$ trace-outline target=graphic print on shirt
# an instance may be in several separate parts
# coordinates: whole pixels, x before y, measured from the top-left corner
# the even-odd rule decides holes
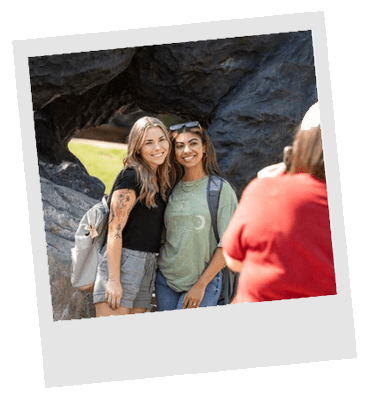
[[[206,217],[206,213],[208,213],[208,209],[207,202],[200,198],[195,194],[189,193],[191,194],[182,194],[177,196],[177,201],[179,204],[173,216],[173,209],[171,217],[172,218],[171,225],[171,232],[177,232],[182,235],[184,231],[185,232],[192,235],[194,231],[199,231],[205,228],[207,222]]]
[[[200,215],[196,215],[196,218],[199,218],[200,220],[201,221],[199,226],[194,228],[196,230],[200,230],[204,228],[205,226],[205,219],[204,217]]]
[[[167,235],[167,240],[172,249],[177,249],[176,254],[176,265],[181,267],[172,272],[172,277],[181,278],[189,274],[186,266],[189,264],[195,268],[198,275],[203,268],[203,264],[196,262],[199,252],[199,247],[203,248],[209,246],[203,242],[204,238],[208,236],[206,232],[211,224],[210,215],[206,199],[194,193],[176,193],[176,203],[169,202],[168,206],[170,215],[167,227],[169,231]]]

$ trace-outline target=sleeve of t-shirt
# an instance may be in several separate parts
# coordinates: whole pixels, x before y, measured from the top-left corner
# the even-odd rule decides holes
[[[218,212],[217,217],[218,232],[220,240],[217,247],[222,247],[222,238],[225,231],[230,222],[238,204],[238,200],[236,194],[230,184],[224,181],[222,190],[220,195]]]
[[[243,232],[244,228],[244,216],[243,216],[245,209],[244,203],[245,203],[244,192],[241,198],[238,206],[234,213],[232,218],[226,230],[223,235],[222,240],[222,246],[224,251],[231,257],[237,260],[242,261],[245,256],[245,250],[242,241]]]
[[[272,178],[265,178],[263,179],[255,179],[249,183],[243,192],[240,201],[226,230],[222,238],[223,249],[229,256],[239,261],[243,261],[248,247],[248,221],[253,218],[253,211],[260,201],[260,194],[263,193],[265,183],[272,182]]]
[[[242,262],[244,260],[248,245],[247,244],[247,222],[252,214],[250,212],[260,200],[259,196],[260,188],[263,184],[263,179],[253,179],[245,189],[242,194],[240,201],[226,230],[224,233],[222,241],[224,251],[231,257]]]
[[[122,189],[131,189],[135,190],[136,196],[138,199],[140,192],[140,186],[137,180],[137,176],[135,170],[130,168],[126,168],[128,169],[123,169],[118,175],[115,182],[113,187],[113,191],[119,190]]]

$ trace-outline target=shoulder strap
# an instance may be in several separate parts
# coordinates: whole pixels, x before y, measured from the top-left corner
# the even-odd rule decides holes
[[[106,212],[109,213],[109,208],[111,201],[111,196],[109,195],[104,195],[102,199],[102,203]]]
[[[217,214],[219,203],[220,193],[222,189],[223,184],[223,180],[219,177],[214,175],[210,175],[207,186],[207,200],[210,213],[211,217],[212,225],[216,240],[219,242],[219,236],[217,226]]]

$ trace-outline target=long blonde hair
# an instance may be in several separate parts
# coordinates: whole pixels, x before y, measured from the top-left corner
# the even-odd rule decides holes
[[[168,130],[164,124],[159,119],[152,117],[143,117],[136,121],[129,133],[127,155],[123,162],[125,168],[129,167],[135,169],[141,184],[141,189],[139,199],[141,202],[145,201],[146,206],[150,208],[156,208],[155,197],[156,192],[160,191],[161,196],[166,202],[168,193],[174,183],[175,175],[174,170],[171,166],[170,161],[170,155],[172,151],[172,146]],[[169,152],[163,164],[159,165],[156,171],[156,179],[152,169],[148,166],[139,153],[143,145],[145,139],[146,131],[153,127],[157,127],[162,130],[169,144]]]
[[[320,110],[319,103],[318,101],[312,105],[306,113],[295,135],[294,141],[292,149],[291,166],[289,172],[290,174],[301,172],[309,173],[318,179],[326,181],[321,131],[320,118]]]

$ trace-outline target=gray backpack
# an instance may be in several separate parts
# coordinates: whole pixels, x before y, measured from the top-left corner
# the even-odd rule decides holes
[[[71,281],[72,285],[82,291],[93,291],[98,266],[105,252],[106,248],[110,207],[112,196],[119,178],[119,173],[114,182],[109,195],[104,195],[101,201],[96,204],[86,212],[80,222],[75,235],[75,247],[71,249],[72,257],[72,270]],[[137,197],[133,207],[139,202]]]
[[[81,220],[75,235],[75,247],[71,249],[72,259],[72,269],[71,282],[73,286],[83,291],[92,291],[94,286],[98,265],[104,253],[107,236],[109,212],[109,198],[106,194],[102,200],[87,211]]]

